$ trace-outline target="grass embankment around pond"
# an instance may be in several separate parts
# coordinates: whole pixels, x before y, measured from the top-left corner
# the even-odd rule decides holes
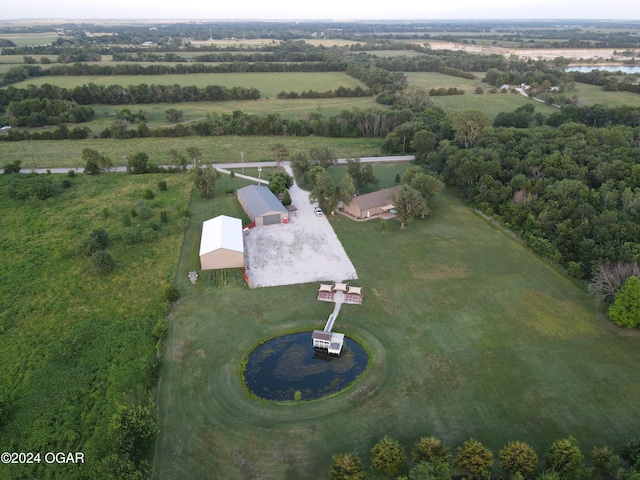
[[[453,449],[473,435],[496,453],[508,440],[528,441],[542,455],[554,439],[574,435],[586,453],[596,444],[617,448],[640,429],[640,381],[637,371],[640,337],[614,329],[599,316],[592,299],[561,274],[473,212],[448,190],[434,215],[402,229],[392,220],[383,232],[378,221],[354,222],[341,216],[330,219],[359,275],[357,284],[364,286],[364,304],[342,306],[339,331],[355,335],[371,353],[370,364],[363,377],[345,392],[323,401],[280,405],[253,400],[242,389],[239,364],[249,349],[262,339],[288,331],[321,327],[333,306],[315,300],[316,283],[251,290],[237,284],[219,289],[187,281],[187,271],[197,268],[198,229],[201,221],[219,214],[240,215],[239,207],[229,196],[209,202],[193,197],[191,219],[178,270],[178,286],[184,292],[171,317],[159,393],[160,433],[156,451],[154,479],[207,478],[214,472],[221,478],[317,478],[326,474],[334,453],[357,452],[366,462],[370,448],[385,434],[398,439],[408,449],[420,436],[437,435]]]

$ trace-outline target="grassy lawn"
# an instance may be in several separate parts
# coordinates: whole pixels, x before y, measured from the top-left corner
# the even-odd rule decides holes
[[[317,137],[265,137],[225,136],[220,137],[143,138],[123,140],[111,139],[93,139],[81,140],[2,142],[0,146],[2,153],[1,165],[16,160],[22,160],[22,168],[85,167],[81,157],[83,148],[91,148],[110,158],[115,166],[126,166],[127,162],[126,156],[142,151],[147,153],[151,164],[165,164],[170,162],[169,150],[174,149],[186,154],[186,147],[197,146],[203,153],[202,161],[216,163],[241,162],[240,151],[244,151],[244,162],[267,161],[274,161],[269,147],[276,143],[283,143],[292,155],[297,152],[308,152],[312,147],[327,146],[333,149],[339,158],[373,156],[379,155],[381,139],[369,138],[358,138],[354,139]]]
[[[325,476],[333,454],[354,451],[367,461],[369,449],[385,434],[397,438],[408,449],[421,435],[438,435],[453,449],[473,435],[496,452],[509,440],[529,441],[541,456],[553,440],[573,433],[586,453],[595,445],[618,447],[640,429],[639,335],[619,332],[601,319],[590,298],[562,275],[469,210],[455,195],[446,191],[435,214],[402,230],[392,221],[383,234],[377,221],[358,223],[339,216],[331,221],[358,272],[365,296],[363,306],[344,305],[337,323],[341,331],[357,337],[371,354],[369,367],[362,379],[345,392],[319,402],[279,405],[251,400],[240,387],[239,364],[246,353],[261,339],[295,329],[312,329],[322,324],[333,307],[315,300],[316,284],[249,290],[240,286],[217,288],[188,283],[187,271],[198,268],[198,243],[201,221],[219,214],[239,215],[239,207],[231,196],[222,196],[212,202],[193,197],[192,214],[176,276],[183,297],[172,312],[159,392],[160,432],[156,453],[154,479],[209,478],[212,471],[221,478],[317,478]]]
[[[415,84],[428,90],[432,88],[447,88],[454,87],[465,90],[465,95],[473,92],[476,87],[480,86],[486,89],[488,86],[482,83],[482,78],[484,78],[484,73],[475,73],[476,79],[468,79],[436,72],[404,72],[410,85]]]
[[[412,164],[406,163],[393,162],[388,164],[372,163],[373,171],[375,176],[378,180],[378,185],[367,185],[359,192],[363,194],[398,185],[395,181],[395,178],[398,173],[401,177],[408,166]],[[338,185],[340,181],[348,171],[346,165],[342,165],[329,168],[329,172],[335,184]]]
[[[275,73],[238,73],[190,74],[186,75],[176,74],[131,76],[130,75],[90,76],[57,76],[37,77],[14,84],[14,88],[23,88],[31,84],[35,85],[50,84],[68,88],[72,88],[91,83],[98,85],[134,85],[143,83],[147,84],[193,86],[201,88],[211,85],[230,87],[259,88],[262,98],[275,97],[280,92],[311,90],[322,92],[335,89],[341,86],[349,88],[361,87],[366,88],[361,82],[341,72],[332,72],[310,73],[303,72],[283,73]]]

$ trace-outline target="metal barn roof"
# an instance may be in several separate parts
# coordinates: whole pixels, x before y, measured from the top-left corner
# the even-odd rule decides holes
[[[202,255],[220,249],[225,249],[240,252],[244,252],[244,247],[242,229],[242,223],[240,219],[223,215],[216,217],[203,222],[200,250],[200,255]]]
[[[249,185],[238,190],[238,193],[255,218],[269,212],[276,212],[287,213],[287,210],[267,186]]]

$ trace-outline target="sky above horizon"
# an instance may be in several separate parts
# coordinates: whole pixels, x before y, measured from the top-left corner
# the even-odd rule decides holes
[[[105,19],[226,20],[232,19],[253,20],[355,20],[464,19],[605,19],[640,20],[640,3],[636,0],[611,0],[607,2],[591,2],[572,0],[561,1],[553,0],[486,0],[482,1],[460,0],[449,2],[406,1],[401,3],[387,1],[347,2],[340,0],[307,1],[279,0],[246,0],[239,2],[227,2],[196,0],[177,2],[173,0],[113,0],[101,2],[70,0],[32,0],[12,1],[6,0],[0,13],[0,20],[34,19]]]

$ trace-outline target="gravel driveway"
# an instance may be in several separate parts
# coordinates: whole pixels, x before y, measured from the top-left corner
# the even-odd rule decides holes
[[[294,205],[298,208],[297,212],[291,214],[290,223],[255,227],[245,234],[245,267],[253,287],[261,287],[287,285],[323,281],[344,281],[357,278],[357,273],[329,222],[325,216],[317,217],[309,201],[308,192],[301,190],[296,182],[289,191]],[[288,174],[293,175],[289,166],[285,166]]]

